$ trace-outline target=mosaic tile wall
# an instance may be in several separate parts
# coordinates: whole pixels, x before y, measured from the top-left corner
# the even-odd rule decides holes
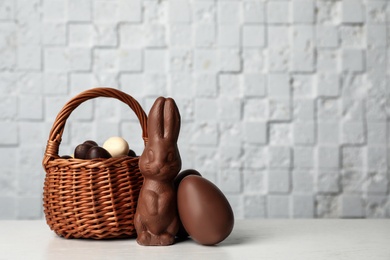
[[[157,96],[172,96],[179,106],[182,116],[180,147],[184,168],[195,168],[221,188],[233,206],[236,218],[359,218],[390,217],[389,174],[390,160],[390,88],[388,80],[390,73],[390,2],[370,0],[262,0],[258,1],[164,0],[99,1],[87,0],[0,0],[0,219],[42,219],[42,190],[44,175],[41,162],[49,131],[56,115],[67,100],[83,90],[98,86],[114,87],[133,95],[147,111]],[[67,123],[60,152],[70,155],[77,144],[87,139],[94,139],[101,144],[112,135],[124,136],[139,155],[143,150],[139,124],[131,111],[118,101],[111,99],[98,99],[85,103],[74,112]]]

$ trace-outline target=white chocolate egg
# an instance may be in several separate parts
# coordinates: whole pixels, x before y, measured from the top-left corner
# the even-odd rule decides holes
[[[127,141],[120,137],[111,137],[105,141],[103,145],[103,148],[107,150],[111,155],[113,157],[118,157],[123,156],[128,154],[129,150],[129,146],[127,142]]]

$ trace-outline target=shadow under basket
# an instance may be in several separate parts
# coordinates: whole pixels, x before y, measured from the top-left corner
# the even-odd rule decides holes
[[[136,114],[140,122],[144,144],[147,142],[147,116],[137,101],[125,93],[115,89],[107,88],[94,88],[81,93],[66,103],[58,115],[52,127],[43,160],[43,164],[46,174],[43,195],[43,204],[45,216],[48,225],[57,235],[67,238],[82,238],[101,239],[135,237],[136,233],[134,226],[134,216],[136,211],[138,198],[143,181],[138,164],[139,157],[124,156],[117,158],[83,160],[85,159],[68,159],[60,158],[58,154],[60,144],[66,121],[74,109],[87,100],[99,97],[108,97],[115,98],[127,104]]]

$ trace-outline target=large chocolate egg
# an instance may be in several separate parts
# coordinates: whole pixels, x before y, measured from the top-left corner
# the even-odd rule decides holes
[[[224,194],[212,183],[206,179],[195,175],[187,176],[180,182],[177,195],[179,216],[184,227],[193,240],[204,245],[214,245],[224,240],[232,231],[234,224],[234,217],[232,209]]]
[[[175,192],[177,193],[179,185],[184,178],[190,175],[194,175],[201,176],[201,174],[197,171],[193,169],[188,169],[181,172],[176,176],[174,180],[174,184]],[[179,239],[184,239],[188,237],[188,234],[180,221],[179,225],[179,229],[176,235]]]
[[[186,177],[190,175],[194,175],[201,176],[201,174],[197,171],[193,169],[188,169],[181,172],[175,177],[174,182],[174,186],[177,193],[177,191],[178,187],[181,181]]]

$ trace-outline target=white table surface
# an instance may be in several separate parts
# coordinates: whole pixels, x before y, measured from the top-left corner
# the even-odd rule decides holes
[[[166,247],[147,247],[139,246],[134,239],[112,240],[100,241],[96,240],[66,239],[58,237],[49,228],[44,221],[0,221],[0,259],[54,259],[58,260],[95,259],[195,259],[237,259],[241,260],[252,259],[258,259],[271,260],[275,259],[302,260],[306,259],[315,260],[337,260],[341,259],[352,260],[390,260],[390,220],[318,220],[237,220],[232,234],[224,241],[216,246],[202,246],[190,240]]]

